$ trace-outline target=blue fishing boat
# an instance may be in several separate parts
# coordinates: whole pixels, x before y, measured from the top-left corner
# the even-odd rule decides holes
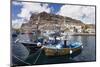
[[[52,45],[44,46],[44,51],[46,56],[59,56],[71,54],[78,51],[82,50],[83,46],[82,43],[78,42],[74,42],[76,43],[72,43],[68,45],[63,47],[63,46],[59,44],[57,45]]]

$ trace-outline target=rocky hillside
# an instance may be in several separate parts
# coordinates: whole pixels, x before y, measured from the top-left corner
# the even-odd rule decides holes
[[[84,24],[79,20],[73,19],[69,17],[64,17],[59,15],[51,14],[44,12],[42,12],[38,14],[32,14],[30,18],[31,21],[37,21],[38,19],[38,17],[40,17],[40,21],[47,21],[54,24],[61,24],[65,19],[66,23],[67,24],[73,23],[77,24],[75,23],[80,24]],[[29,22],[32,23],[36,23],[34,22]]]
[[[60,15],[51,14],[44,12],[42,12],[38,14],[32,14],[28,23],[24,23],[21,28],[24,30],[26,30],[26,29],[31,31],[32,30],[38,29],[45,30],[47,29],[52,30],[56,28],[54,28],[55,26],[56,25],[57,30],[58,28],[60,29],[61,27],[62,29],[67,27],[65,26],[66,24],[73,25],[81,25],[81,26],[85,24],[83,23],[79,20],[73,19],[69,17],[65,17]]]

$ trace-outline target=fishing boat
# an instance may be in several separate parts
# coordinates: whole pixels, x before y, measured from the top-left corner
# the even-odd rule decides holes
[[[28,37],[22,38],[24,36],[20,36],[21,38],[22,39],[18,38],[16,39],[15,42],[16,43],[22,44],[27,48],[31,55],[31,53],[34,53],[42,47],[42,44],[41,39],[37,39],[37,40],[33,42],[29,40],[31,39],[26,38]],[[26,40],[25,41],[25,39],[26,39]]]
[[[61,47],[60,45],[55,45],[57,46],[54,45],[44,46],[44,49],[43,49],[45,53],[46,56],[59,56],[71,54],[75,52],[80,51],[83,47],[81,43],[77,42],[72,44],[71,44],[65,47]]]
[[[68,55],[68,54],[71,54],[75,52],[82,50],[83,46],[81,42],[72,42],[72,43],[68,43],[70,40],[66,39],[65,37],[64,39],[60,39],[63,36],[61,35],[60,34],[58,35],[58,33],[53,33],[53,35],[52,36],[53,38],[52,38],[53,40],[50,40],[51,42],[48,43],[48,45],[44,46],[44,49],[43,48],[44,51],[46,56],[62,56],[62,55]],[[64,35],[64,36],[67,36],[67,35]],[[58,38],[59,37],[59,38]],[[68,38],[68,37],[67,38]]]

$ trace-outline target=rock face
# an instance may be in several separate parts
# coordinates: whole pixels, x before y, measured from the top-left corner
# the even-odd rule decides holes
[[[65,17],[60,15],[51,14],[44,12],[42,12],[38,14],[32,14],[28,23],[26,23],[22,24],[22,27],[21,28],[23,32],[27,31],[28,32],[32,32],[34,30],[39,30],[37,29],[42,30],[53,30],[56,29],[54,30],[59,29],[63,29],[61,30],[66,29],[66,25],[77,25],[81,26],[85,24],[83,23],[79,20],[73,19],[69,17]]]

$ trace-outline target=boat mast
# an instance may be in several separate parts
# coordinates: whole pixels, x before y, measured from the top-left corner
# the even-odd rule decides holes
[[[67,39],[68,33],[67,35],[65,34],[64,33],[65,38],[64,36],[64,47],[67,47],[67,42],[68,40]],[[64,26],[66,27],[67,26],[66,23],[66,18],[64,16]],[[64,31],[65,31],[65,30],[64,29]]]
[[[39,28],[40,16],[39,16],[37,21],[36,24],[36,41],[38,37],[38,33],[39,29],[37,28]]]

